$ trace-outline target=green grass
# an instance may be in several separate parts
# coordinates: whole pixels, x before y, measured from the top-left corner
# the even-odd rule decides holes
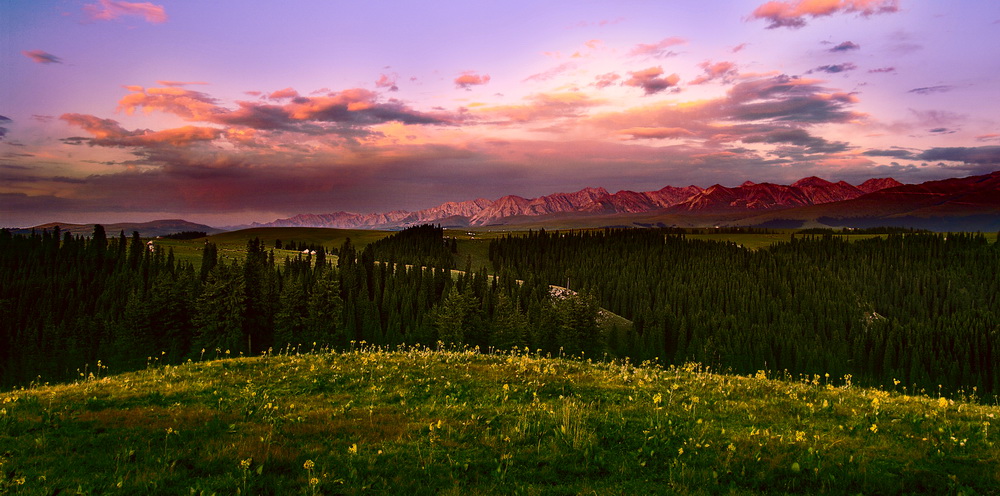
[[[324,352],[227,359],[152,368],[137,372],[0,394],[0,494],[464,494],[817,494],[998,494],[1000,486],[1000,407],[851,386],[848,381],[822,377],[790,379],[716,374],[695,365],[667,368],[516,355],[485,355],[464,351],[386,351],[366,349],[343,353]]]
[[[208,241],[217,244],[219,258],[226,261],[241,260],[245,258],[247,241],[258,237],[263,243],[266,250],[273,249],[276,240],[281,239],[284,245],[291,242],[320,245],[329,248],[339,248],[349,238],[359,252],[368,244],[391,235],[391,231],[359,230],[318,228],[280,227],[277,228],[254,228],[222,233],[192,240],[176,240],[160,238],[154,240],[154,244],[164,250],[173,249],[176,259],[192,263],[196,268],[200,267],[204,243]],[[299,254],[296,250],[275,250],[275,259],[279,262],[288,256],[293,258]]]

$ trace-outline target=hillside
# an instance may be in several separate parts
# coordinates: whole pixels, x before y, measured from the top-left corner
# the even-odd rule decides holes
[[[774,378],[715,374],[692,364],[667,369],[618,363],[595,363],[522,355],[500,355],[420,350],[390,352],[372,349],[341,353],[314,353],[214,360],[177,366],[152,366],[142,371],[109,377],[92,376],[70,385],[53,385],[0,394],[0,493],[33,495],[66,494],[446,494],[677,494],[857,493],[998,494],[1000,449],[996,423],[1000,408],[965,401],[853,387],[849,377]]]

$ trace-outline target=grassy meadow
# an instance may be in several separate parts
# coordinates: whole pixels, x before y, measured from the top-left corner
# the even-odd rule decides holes
[[[360,346],[353,351],[338,353],[324,351],[215,359],[175,366],[152,365],[144,370],[104,378],[101,367],[72,384],[39,386],[0,394],[0,494],[187,494],[553,494],[1000,494],[1000,407],[964,400],[854,387],[849,378],[741,376],[716,373],[694,364],[668,368],[619,362],[595,363],[523,353],[500,354],[414,349],[392,352]]]

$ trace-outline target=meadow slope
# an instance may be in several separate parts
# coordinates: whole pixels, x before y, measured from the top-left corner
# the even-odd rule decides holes
[[[72,384],[39,386],[0,394],[0,494],[383,494],[684,494],[863,493],[1000,494],[999,407],[960,400],[854,387],[849,378],[741,376],[714,373],[694,364],[668,368],[541,357],[525,353],[487,355],[465,351],[359,349],[352,351],[223,358],[174,366],[158,366],[154,357],[146,370],[103,378],[101,367]]]

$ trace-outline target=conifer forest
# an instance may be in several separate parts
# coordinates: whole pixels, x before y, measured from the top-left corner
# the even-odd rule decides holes
[[[91,236],[75,236],[55,229],[23,236],[0,230],[0,387],[71,379],[94,372],[134,370],[148,365],[290,350],[345,349],[363,343],[393,348],[402,345],[465,346],[485,352],[518,348],[596,360],[616,358],[674,364],[697,362],[716,370],[750,374],[762,370],[791,375],[851,376],[856,383],[917,392],[966,393],[989,399],[1000,392],[1000,246],[979,234],[895,233],[854,241],[823,234],[799,234],[768,248],[749,250],[733,242],[694,240],[665,229],[619,229],[537,232],[496,238],[489,243],[489,271],[457,256],[455,242],[438,226],[409,228],[359,250],[351,242],[280,260],[259,238],[247,242],[245,259],[222,260],[214,244],[205,242],[199,266],[176,259],[170,250],[150,250],[138,233],[109,235],[98,225]],[[603,318],[608,311],[625,319]]]

